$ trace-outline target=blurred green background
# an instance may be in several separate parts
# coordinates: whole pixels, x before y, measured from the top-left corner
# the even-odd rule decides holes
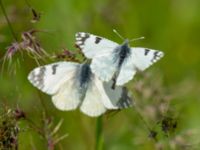
[[[21,33],[33,29],[45,31],[37,33],[37,37],[40,42],[42,47],[50,54],[58,52],[65,48],[74,51],[75,33],[80,31],[87,32],[102,36],[117,42],[122,43],[121,39],[114,34],[112,30],[115,29],[123,36],[129,38],[136,38],[145,35],[145,39],[130,44],[134,46],[146,47],[163,51],[165,54],[164,58],[147,70],[146,69],[145,74],[150,73],[150,77],[137,75],[135,79],[128,84],[128,88],[132,93],[139,108],[136,108],[124,110],[110,117],[106,116],[103,117],[103,140],[104,145],[103,149],[112,150],[133,150],[176,149],[182,149],[181,145],[187,144],[186,148],[191,149],[200,148],[199,142],[200,130],[200,100],[199,96],[200,90],[200,46],[199,42],[200,38],[200,0],[138,0],[90,0],[86,1],[74,0],[26,0],[15,1],[9,0],[1,0],[3,3],[15,33],[20,41]],[[39,125],[41,124],[43,107],[39,99],[38,92],[27,80],[28,73],[37,65],[34,60],[25,55],[23,60],[19,55],[20,65],[13,67],[15,64],[14,60],[10,66],[6,65],[0,79],[0,101],[11,107],[19,106],[26,114],[30,118]],[[62,112],[56,109],[52,104],[50,96],[40,93],[40,97],[42,97],[48,116],[53,117],[53,123],[57,124],[62,117],[64,121],[58,134],[62,135],[68,133],[68,137],[64,139],[55,147],[56,149],[91,150],[95,148],[95,127],[96,119],[87,117],[78,111]],[[170,95],[170,100],[169,107],[172,112],[169,117],[175,116],[177,120],[177,127],[175,131],[167,137],[162,135],[160,128],[157,142],[147,137],[149,133],[140,117],[134,109],[139,109],[146,123],[152,128],[156,125],[157,119],[145,115],[146,107],[151,106],[151,108],[157,107],[163,96]],[[23,130],[19,134],[19,150],[35,149],[47,150],[46,141],[35,132],[28,129],[26,123],[22,122],[18,123]],[[6,48],[14,42],[14,40],[1,9],[0,11],[0,56],[2,59],[6,52]],[[147,95],[145,98],[143,91],[136,90],[142,81],[144,89],[151,92],[152,88],[157,90],[160,100],[154,101],[155,95]],[[41,13],[41,19],[35,23],[31,23],[32,16],[30,6],[39,13]],[[9,73],[13,68],[17,73]]]

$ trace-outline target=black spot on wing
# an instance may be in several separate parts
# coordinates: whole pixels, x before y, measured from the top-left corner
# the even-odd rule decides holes
[[[76,36],[76,44],[80,49],[81,47],[81,46],[85,44],[85,42],[90,36],[90,34],[88,33],[77,33]]]
[[[87,39],[91,36],[87,33],[86,32],[84,37],[82,37],[82,43],[84,44],[86,40]]]
[[[121,96],[120,100],[118,101],[117,105],[120,109],[127,108],[131,106],[132,106],[132,101],[130,97],[128,95],[128,91],[125,87],[121,90],[123,90]]]
[[[45,67],[41,67],[40,69],[39,67],[39,71],[36,75],[35,71],[32,71],[29,77],[29,79],[33,85],[39,88],[40,89],[44,88],[44,77],[46,68]]]
[[[157,61],[161,56],[160,57],[161,53],[159,51],[155,51],[153,54],[153,57],[151,61],[153,63]]]
[[[29,76],[28,78],[31,82],[32,83],[33,83],[34,85],[35,81],[36,76],[34,71],[32,71]]]
[[[150,51],[149,49],[145,49],[144,55],[146,56],[146,54],[147,56]]]
[[[41,89],[44,87],[44,77],[46,69],[45,67],[41,67],[39,71],[39,74],[37,76],[37,83],[38,81],[37,87]]]
[[[56,69],[58,66],[58,64],[54,64],[53,66],[52,64],[52,73],[53,75],[56,74]]]
[[[157,57],[159,52],[157,51],[155,51],[154,54],[154,58],[156,58]]]
[[[95,39],[95,43],[98,44],[102,39],[103,38],[97,37]]]

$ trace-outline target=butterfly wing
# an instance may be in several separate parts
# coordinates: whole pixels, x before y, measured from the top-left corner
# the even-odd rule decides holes
[[[127,89],[125,87],[117,86],[113,89],[112,87],[113,83],[112,79],[111,81],[107,82],[104,82],[103,85],[103,89],[106,94],[107,98],[104,98],[103,100],[103,104],[107,107],[105,108],[112,109],[118,109],[127,108],[131,106],[132,106],[132,101],[129,95],[128,94]]]
[[[122,85],[126,83],[133,78],[137,71],[138,70],[142,71],[149,67],[150,66],[154,63],[156,62],[164,56],[164,53],[160,51],[144,48],[131,48],[131,53],[129,57],[124,61],[120,69],[119,76],[118,74],[116,85]]]
[[[108,109],[120,109],[130,107],[132,104],[130,97],[127,94],[127,93],[126,89],[121,87],[117,87],[114,89],[111,88],[113,82],[111,81],[107,83],[105,83],[99,80],[97,76],[95,76],[91,84],[88,88],[85,98],[80,108],[81,110],[81,111],[90,116],[96,117],[104,113]]]
[[[120,68],[118,76],[116,80],[116,85],[119,86],[123,85],[132,79],[133,77],[136,73],[136,70],[138,69],[135,68],[133,58],[129,56],[129,58],[128,56],[124,62],[123,62],[121,67]]]
[[[101,83],[102,84],[99,80],[98,78],[93,76],[92,81],[88,86],[88,88],[84,99],[80,107],[80,110],[87,115],[92,117],[96,117],[101,115],[102,114],[107,110],[105,106],[103,105],[102,100],[104,97],[104,92],[103,94],[101,90],[100,92],[96,85],[100,84],[100,86],[102,86]],[[96,82],[98,83],[95,83]]]
[[[111,80],[118,68],[117,67],[117,63],[114,62],[114,58],[113,58],[114,56],[111,51],[111,53],[108,53],[104,55],[99,55],[95,57],[92,59],[91,68],[93,73],[98,76],[100,80],[105,81],[107,82]]]
[[[48,64],[50,65],[43,66],[36,68],[32,71],[31,72],[28,77],[29,81],[36,87],[42,91],[48,94],[53,95],[52,100],[54,104],[58,109],[63,110],[72,110],[78,107],[79,103],[80,103],[79,92],[78,92],[76,87],[74,87],[76,82],[75,75],[76,71],[80,65],[76,63],[70,62],[57,62],[59,63]]]
[[[116,46],[117,48],[118,44],[105,38],[91,34],[82,32],[77,32],[75,36],[76,40],[76,45],[83,51],[84,55],[88,58],[92,58],[97,55],[104,53],[106,53],[112,51]]]
[[[39,67],[32,70],[28,76],[28,80],[36,87],[42,91],[48,94],[52,95],[56,93],[59,89],[61,85],[62,84],[73,76],[76,69],[79,65],[79,64],[71,62],[59,62],[55,63],[44,66]]]
[[[81,96],[76,85],[76,81],[78,80],[74,79],[74,74],[73,77],[69,79],[69,80],[62,84],[58,92],[54,95],[53,94],[52,100],[54,104],[58,109],[63,110],[73,110],[77,108],[81,102],[81,98],[80,98]]]
[[[131,57],[135,67],[136,68],[139,70],[143,71],[144,70],[156,62],[164,56],[164,53],[163,52],[151,49],[143,48],[139,48],[140,47],[136,48],[131,48],[132,53]]]

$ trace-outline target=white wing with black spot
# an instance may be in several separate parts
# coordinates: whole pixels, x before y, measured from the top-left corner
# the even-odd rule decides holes
[[[83,52],[86,57],[92,59],[91,68],[93,73],[99,77],[102,81],[106,81],[107,82],[111,80],[111,79],[115,79],[117,83],[113,83],[119,86],[120,86],[126,83],[132,79],[138,70],[142,71],[144,70],[160,59],[164,56],[163,52],[151,49],[145,48],[136,47],[132,48],[128,46],[128,40],[124,40],[126,41],[121,45],[118,44],[105,38],[90,34],[88,33],[80,32],[76,34],[76,44]],[[127,55],[125,54],[124,56],[124,51],[127,51]]]
[[[55,63],[44,66],[39,67],[32,70],[28,76],[28,80],[36,87],[42,91],[48,94],[52,95],[56,93],[58,91],[62,84],[71,79],[75,72],[79,64],[71,62],[59,62]]]
[[[105,38],[88,33],[81,32],[77,32],[75,36],[76,40],[76,45],[83,51],[84,55],[88,58],[92,58],[97,55],[100,55],[105,53],[109,53],[114,50],[113,49],[119,45],[119,44],[116,43]]]
[[[136,47],[138,48],[131,48],[131,53],[132,53],[131,55],[133,63],[135,68],[142,71],[144,70],[156,62],[164,56],[164,53],[160,51],[155,50],[146,48],[142,48]]]
[[[28,77],[29,81],[36,87],[42,91],[48,94],[53,95],[52,100],[54,104],[58,109],[63,110],[72,110],[77,108],[81,102],[79,92],[76,86],[75,87],[76,83],[75,75],[76,71],[80,65],[76,63],[70,62],[57,62],[59,63],[48,64],[50,65],[43,66],[36,68],[32,71],[31,72]]]
[[[160,59],[164,56],[164,54],[163,52],[151,49],[143,48],[139,48],[139,47],[137,48],[131,48],[130,56],[124,61],[120,69],[119,74],[116,81],[116,85],[122,85],[126,83],[132,79],[138,70],[143,71],[149,67]]]
[[[131,106],[131,101],[125,89],[121,87],[116,87],[115,89],[111,89],[113,81],[106,83],[102,82],[97,76],[93,74],[89,74],[90,70],[87,70],[87,67],[81,68],[83,65],[71,62],[59,62],[39,67],[35,69],[29,74],[28,78],[31,83],[36,87],[42,91],[48,94],[52,95],[52,99],[53,103],[58,109],[63,110],[73,110],[80,106],[80,110],[84,113],[90,116],[95,117],[101,115],[109,109],[118,109],[125,108]],[[87,88],[85,86],[81,87],[79,83],[86,82]],[[85,77],[91,80],[82,81]]]
[[[121,87],[117,87],[114,89],[111,88],[113,81],[108,82],[106,83],[99,80],[95,75],[89,87],[88,88],[86,95],[80,107],[81,111],[86,114],[90,116],[95,117],[99,116],[106,112],[106,110],[119,109],[127,108],[132,106],[132,101],[127,92],[126,88]]]
[[[103,88],[106,94],[107,98],[108,99],[103,99],[103,102],[105,106],[109,109],[118,109],[127,108],[132,106],[132,99],[131,99],[129,94],[126,88],[125,87],[117,86],[113,89],[112,87],[113,83],[112,79],[111,81],[107,82],[104,82],[103,84]]]

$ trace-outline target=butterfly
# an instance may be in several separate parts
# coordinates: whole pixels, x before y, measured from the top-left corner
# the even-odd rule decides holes
[[[96,75],[103,81],[107,81],[114,80],[113,88],[117,85],[122,85],[126,83],[133,78],[137,71],[143,71],[164,56],[163,52],[147,48],[137,47],[130,47],[129,44],[129,40],[125,39],[123,43],[121,45],[114,42],[105,38],[88,33],[81,32],[77,32],[75,36],[76,40],[75,44],[81,49],[84,54],[87,58],[92,59],[91,68],[92,72]]]
[[[113,91],[110,87],[113,81],[105,83],[101,81],[98,77],[91,72],[90,65],[86,63],[82,64],[77,63],[73,62],[66,62],[62,61],[64,62],[59,62],[38,67],[31,71],[28,76],[28,80],[36,87],[45,93],[51,95],[53,103],[58,109],[63,110],[73,110],[79,107],[82,112],[89,116],[94,117],[99,116],[104,113],[109,109],[120,109],[129,107],[132,105],[131,100],[125,87],[116,87]]]

